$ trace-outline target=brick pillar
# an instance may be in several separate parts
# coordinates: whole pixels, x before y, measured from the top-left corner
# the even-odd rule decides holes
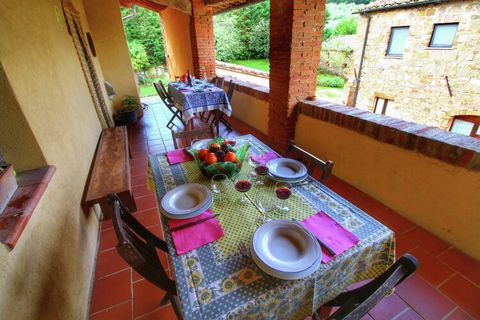
[[[194,69],[193,72],[196,77],[203,77],[205,72],[209,78],[215,76],[215,45],[213,27],[213,13],[212,9],[204,5],[204,0],[192,0],[192,13],[190,31],[191,29],[191,37],[192,53]]]
[[[325,14],[325,0],[276,0],[270,2],[270,90],[268,136],[270,141],[281,150],[285,150],[288,140],[294,138],[296,118],[296,107],[297,102],[315,94],[317,70],[319,64]]]

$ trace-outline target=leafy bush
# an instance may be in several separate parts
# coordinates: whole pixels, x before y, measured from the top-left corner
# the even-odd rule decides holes
[[[356,34],[357,30],[358,21],[356,16],[348,18],[344,19],[343,19],[338,23],[335,29],[335,35],[351,35]]]
[[[325,41],[332,37],[333,36],[335,32],[334,28],[327,26],[323,29],[323,40]]]
[[[239,59],[245,59],[244,49],[240,37],[239,33],[234,31],[235,29],[235,18],[232,16],[226,16],[222,18],[224,19],[214,20],[216,21],[214,29],[215,36],[215,40],[216,58],[218,60],[227,62]]]
[[[327,74],[319,74],[317,78],[317,85],[319,86],[328,87],[339,88],[343,88],[345,85],[345,80],[342,78],[338,76]]]
[[[149,68],[150,67],[150,63],[146,52],[145,46],[141,43],[135,40],[134,41],[128,42],[128,46],[131,58],[132,64],[134,69],[138,71],[143,71]]]

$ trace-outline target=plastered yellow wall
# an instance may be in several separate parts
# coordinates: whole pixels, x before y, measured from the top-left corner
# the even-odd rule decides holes
[[[80,208],[81,198],[87,176],[101,129],[71,37],[68,33],[62,16],[55,15],[55,8],[62,8],[59,0],[5,0],[0,2],[0,59],[15,101],[1,108],[20,108],[24,119],[15,133],[16,143],[28,145],[16,151],[23,153],[19,157],[29,158],[28,146],[39,149],[45,162],[56,166],[57,170],[14,249],[10,252],[5,246],[0,246],[0,319],[87,319],[89,293],[98,237],[98,222],[93,212],[85,214]],[[18,122],[18,116],[0,117],[0,128],[6,123]],[[74,1],[74,6],[84,15],[81,1]],[[88,30],[86,20],[82,18],[84,31]],[[5,144],[1,136],[0,145]],[[101,79],[101,70],[97,70]],[[27,125],[30,130],[23,130]]]
[[[347,129],[300,114],[298,119],[295,136],[295,141],[302,147],[323,159],[334,160],[333,174],[353,185],[399,213],[475,258],[480,260],[480,248],[478,233],[480,226],[480,174],[460,167],[450,165],[435,159],[381,142]]]
[[[256,98],[242,92],[234,91],[231,101],[232,109],[232,116],[246,123],[260,131],[268,136],[268,102]]]
[[[191,16],[171,8],[168,8],[160,12],[162,27],[162,32],[164,40],[165,50],[167,65],[171,80],[175,80],[175,76],[181,76],[188,68],[193,75],[193,63],[191,43],[190,32],[190,20]]]
[[[92,38],[96,49],[98,61],[99,61],[105,78],[108,82],[112,84],[116,93],[112,101],[114,109],[118,109],[121,105],[121,101],[125,95],[131,95],[138,96],[138,91],[136,86],[134,73],[129,53],[120,12],[120,8],[118,0],[104,0],[100,1],[94,0],[83,0],[85,11],[88,21]]]

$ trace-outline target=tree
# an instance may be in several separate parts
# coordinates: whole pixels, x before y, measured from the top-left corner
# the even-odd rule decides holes
[[[145,48],[141,43],[135,40],[135,41],[128,42],[128,45],[132,63],[133,67],[136,71],[143,71],[147,70],[150,66],[151,65],[148,58]]]
[[[142,45],[146,54],[148,62],[146,69],[164,64],[165,64],[165,56],[163,40],[160,23],[160,17],[157,13],[141,7],[136,7],[136,16],[124,22],[125,33],[129,44],[129,49],[135,49],[138,56],[139,52],[139,48],[138,44]],[[122,8],[122,16],[130,14],[132,10],[128,9]],[[132,52],[131,50],[130,53],[133,59]]]

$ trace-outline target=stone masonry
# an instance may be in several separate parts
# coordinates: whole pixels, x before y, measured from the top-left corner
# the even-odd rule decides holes
[[[449,1],[445,3],[368,13],[372,17],[365,55],[360,87],[356,108],[373,111],[375,96],[383,97],[394,100],[393,116],[405,120],[447,129],[453,115],[480,115],[480,1]],[[428,47],[435,23],[446,23],[458,22],[459,26],[451,49],[433,49]],[[408,40],[402,58],[393,58],[385,56],[390,36],[390,31],[392,26],[409,26]],[[360,15],[357,36],[355,64],[358,67],[367,20],[364,15]],[[448,93],[446,76],[450,85],[452,96]]]
[[[270,30],[270,90],[268,135],[273,145],[281,150],[286,148],[288,140],[293,138],[297,113],[295,107],[297,103],[315,94],[317,69],[319,63],[325,13],[325,0],[276,0],[270,2],[270,11],[271,15]]]

